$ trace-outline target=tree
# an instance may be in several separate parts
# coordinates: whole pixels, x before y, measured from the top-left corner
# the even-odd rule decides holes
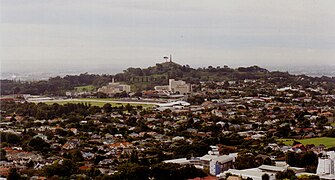
[[[57,175],[63,177],[70,176],[76,172],[77,170],[77,168],[73,162],[67,159],[64,159],[59,162],[55,162],[54,164],[46,166],[43,167],[43,172],[47,177],[51,177],[55,175]]]
[[[149,177],[150,171],[149,167],[136,164],[132,163],[124,163],[126,164],[121,164],[118,168],[118,173],[117,173],[112,176],[116,179],[130,179],[137,180],[148,179]]]
[[[298,166],[299,161],[300,163],[300,159],[299,155],[294,152],[287,152],[286,157],[286,161],[289,165],[294,167]]]
[[[99,176],[101,173],[99,169],[92,167],[90,168],[86,171],[86,175],[90,177],[94,177],[92,178]]]
[[[131,153],[130,158],[129,159],[130,163],[138,163],[139,162],[138,155],[137,151],[135,150],[134,149]]]
[[[32,138],[28,144],[28,145],[32,150],[37,151],[44,152],[48,152],[50,148],[50,144],[49,144],[42,139],[37,137],[38,138]]]
[[[295,172],[292,170],[287,170],[283,172],[278,172],[276,175],[276,179],[296,179]]]
[[[83,161],[84,159],[81,152],[77,149],[70,152],[70,157],[71,159],[74,163]]]
[[[19,175],[16,168],[11,168],[9,172],[9,174],[7,178],[9,180],[20,180],[21,178],[20,173]]]
[[[277,128],[277,136],[280,137],[288,137],[291,131],[291,129],[289,125],[287,125]]]
[[[269,180],[270,178],[270,176],[269,175],[265,173],[265,174],[262,175],[262,180]]]
[[[107,103],[103,105],[103,109],[105,113],[109,113],[112,112],[112,105],[109,103]]]
[[[6,156],[6,151],[5,150],[1,148],[0,151],[0,161],[3,161],[7,159]]]
[[[13,143],[14,144],[18,143],[22,140],[21,139],[18,135],[11,133],[4,132],[0,132],[0,136],[1,142]]]
[[[235,164],[236,169],[243,169],[254,168],[258,166],[259,164],[256,163],[255,158],[254,156],[249,154],[245,154],[243,153],[244,154],[239,154],[238,157],[237,156],[234,166]]]

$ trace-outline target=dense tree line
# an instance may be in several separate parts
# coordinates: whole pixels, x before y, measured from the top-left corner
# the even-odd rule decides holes
[[[15,115],[19,115],[27,117],[25,118],[32,117],[41,120],[45,119],[46,120],[57,118],[66,118],[70,121],[76,121],[75,117],[78,116],[83,117],[94,114],[99,113],[103,111],[107,113],[114,112],[120,112],[120,114],[124,110],[131,112],[136,108],[142,109],[141,105],[135,107],[131,105],[119,106],[111,106],[111,104],[107,103],[102,107],[96,106],[92,106],[87,103],[69,103],[62,105],[55,103],[50,105],[43,103],[31,103],[27,102],[21,103],[10,102],[4,101],[1,105],[1,110],[6,112],[8,114],[16,114],[11,118],[15,122]]]
[[[229,68],[228,66],[220,67],[221,66],[215,67],[210,66],[206,68],[192,68],[187,65],[180,65],[173,62],[167,62],[143,69],[139,68],[127,68],[123,73],[119,73],[114,76],[110,75],[101,75],[84,73],[79,75],[68,75],[64,77],[53,77],[48,80],[28,82],[5,80],[1,80],[1,94],[14,94],[18,93],[23,94],[38,94],[61,95],[65,95],[66,90],[72,90],[77,86],[93,85],[99,87],[108,84],[114,77],[117,82],[118,81],[132,84],[135,90],[153,89],[154,86],[159,85],[164,85],[168,84],[168,79],[172,78],[184,80],[189,83],[198,84],[202,81],[218,81],[233,80],[256,79],[263,79],[270,83],[276,84],[279,87],[300,85],[305,88],[309,87],[311,82],[319,82],[321,87],[328,91],[333,91],[335,88],[335,77],[311,77],[303,75],[296,76],[285,72],[271,72],[258,66],[242,67],[235,69]],[[328,82],[328,84],[321,83],[323,82]]]
[[[112,79],[112,75],[101,75],[84,73],[79,75],[68,75],[64,77],[52,77],[47,80],[35,81],[28,81],[30,82],[23,81],[5,80],[1,80],[1,95],[16,94],[34,94],[38,95],[42,94],[51,95],[65,95],[65,91],[72,90],[78,86],[93,85],[97,87],[108,84]]]

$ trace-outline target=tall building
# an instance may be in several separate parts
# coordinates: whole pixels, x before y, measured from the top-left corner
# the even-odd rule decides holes
[[[107,86],[104,86],[98,89],[98,92],[102,92],[106,94],[111,95],[118,93],[120,93],[124,91],[127,93],[131,92],[130,85],[122,84],[114,82],[114,78]]]
[[[318,159],[318,163],[317,172],[318,175],[333,175],[331,176],[335,177],[335,151],[329,151],[325,153],[327,154],[323,156]]]
[[[185,81],[179,80],[176,81],[175,79],[169,79],[169,83],[168,90],[173,93],[182,94],[187,94],[192,92],[191,85],[186,83]]]
[[[192,89],[191,84],[186,83],[186,82],[181,80],[169,79],[169,85],[161,86],[156,86],[153,88],[157,91],[159,91],[170,94],[188,94],[192,92]]]

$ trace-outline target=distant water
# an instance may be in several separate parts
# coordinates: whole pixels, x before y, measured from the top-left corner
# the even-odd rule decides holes
[[[115,74],[123,71],[123,69],[115,68],[104,68],[98,69],[94,68],[96,69],[89,69],[91,70],[85,69],[68,70],[64,69],[62,70],[42,71],[21,72],[10,72],[12,71],[5,72],[1,72],[1,79],[13,79],[25,81],[29,81],[46,80],[50,78],[50,77],[54,77],[58,76],[63,77],[67,75],[78,75],[83,73],[96,74]]]
[[[118,67],[109,68],[103,67],[92,67],[91,69],[85,68],[87,69],[72,69],[74,68],[69,69],[42,71],[19,72],[11,71],[5,72],[1,71],[1,79],[13,79],[27,81],[42,80],[46,80],[51,77],[60,76],[62,77],[68,75],[78,75],[82,73],[99,74],[114,74],[122,72],[126,68]],[[304,74],[309,76],[318,77],[324,76],[335,77],[335,66],[260,66],[272,71],[279,71],[288,72],[296,75],[300,74]]]
[[[315,77],[327,76],[330,77],[335,77],[335,66],[275,66],[271,67],[264,67],[271,71],[277,71],[275,70],[281,71],[288,72],[291,74],[299,75],[302,74]]]

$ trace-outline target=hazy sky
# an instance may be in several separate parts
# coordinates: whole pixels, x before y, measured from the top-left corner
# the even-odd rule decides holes
[[[335,0],[200,0],[33,0],[1,0],[1,44],[0,49],[1,69],[48,68],[64,68],[75,65],[79,67],[93,68],[97,66],[118,67],[139,66],[143,67],[163,61],[163,57],[172,54],[177,62],[193,66],[212,65],[259,65],[263,66],[272,65],[335,65]]]

